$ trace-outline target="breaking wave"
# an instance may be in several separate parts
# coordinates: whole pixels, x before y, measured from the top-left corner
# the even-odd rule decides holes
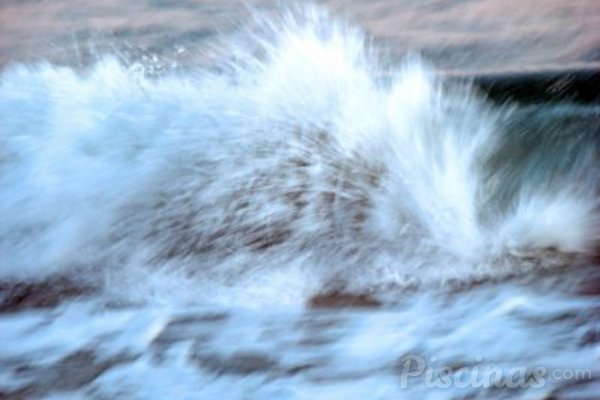
[[[198,301],[303,303],[307,297],[330,289],[377,293],[384,288],[445,287],[585,264],[599,246],[597,139],[582,130],[565,135],[564,125],[535,124],[535,112],[487,103],[471,84],[445,80],[425,63],[414,57],[395,67],[383,66],[364,34],[313,10],[300,16],[290,14],[280,26],[268,23],[229,44],[216,67],[166,71],[151,77],[140,66],[104,56],[86,70],[43,64],[10,66],[0,75],[0,280],[29,282],[65,277],[124,300]],[[542,118],[553,122],[572,112],[568,106],[557,106]]]

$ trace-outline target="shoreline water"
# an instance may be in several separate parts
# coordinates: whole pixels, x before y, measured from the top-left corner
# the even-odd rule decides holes
[[[440,85],[434,73],[419,63],[394,64],[394,58],[369,59],[362,51],[361,35],[339,30],[334,20],[319,19],[306,30],[292,23],[264,58],[236,59],[230,74],[153,71],[162,62],[148,53],[140,66],[105,57],[88,69],[81,58],[69,67],[21,65],[3,72],[0,87],[0,166],[0,205],[6,224],[0,226],[0,343],[0,398],[81,399],[328,399],[593,398],[599,391],[599,272],[596,265],[598,162],[600,112],[582,74],[485,77],[479,83],[495,105],[467,84]],[[397,74],[382,83],[378,61],[398,67]]]

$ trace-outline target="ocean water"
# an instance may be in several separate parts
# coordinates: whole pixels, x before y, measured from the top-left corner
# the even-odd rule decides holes
[[[395,65],[359,30],[314,7],[259,21],[222,42],[212,67],[181,67],[150,57],[125,62],[119,55],[99,54],[92,67],[61,67],[46,63],[10,65],[0,74],[0,278],[4,313],[0,314],[0,389],[6,398],[58,398],[299,399],[596,398],[599,392],[600,327],[598,291],[600,107],[569,104],[519,106],[491,104],[470,82],[446,81],[425,61],[414,55]],[[318,307],[345,298],[366,307]]]

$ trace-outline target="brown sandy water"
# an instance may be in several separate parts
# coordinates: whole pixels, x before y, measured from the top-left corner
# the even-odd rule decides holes
[[[329,8],[334,15],[341,16],[362,27],[394,57],[401,57],[408,51],[419,52],[441,69],[452,72],[470,74],[483,72],[586,68],[598,68],[600,58],[600,2],[593,0],[413,0],[400,1],[380,0],[363,1],[349,0],[322,0],[317,2]],[[271,13],[288,3],[269,0],[242,1],[232,0],[134,0],[130,1],[50,0],[5,0],[0,5],[0,66],[9,62],[47,59],[71,64],[81,62],[89,50],[110,51],[125,51],[134,48],[157,54],[176,53],[176,49],[184,47],[189,53],[178,56],[183,60],[198,62],[205,50],[206,43],[248,23],[248,9]]]

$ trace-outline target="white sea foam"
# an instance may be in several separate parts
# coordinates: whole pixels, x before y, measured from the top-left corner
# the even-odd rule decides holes
[[[39,282],[61,277],[100,289],[97,293],[47,309],[28,309],[0,315],[0,395],[17,398],[346,399],[545,398],[591,398],[598,393],[598,299],[580,293],[581,281],[597,279],[592,268],[578,267],[598,246],[597,143],[583,133],[565,134],[560,124],[540,133],[533,116],[519,109],[491,106],[472,92],[470,85],[444,82],[427,64],[411,57],[396,68],[382,69],[361,33],[312,9],[299,16],[285,16],[281,24],[266,20],[243,41],[232,40],[216,68],[171,71],[149,78],[139,63],[125,64],[106,56],[85,71],[48,64],[12,65],[0,74],[0,279],[9,292],[16,281]],[[542,385],[526,385],[515,390],[454,384],[444,389],[427,382],[427,374],[402,375],[406,356],[423,358],[429,371],[449,366],[452,379],[470,379],[478,371],[496,367],[505,378],[517,369],[527,375],[537,368],[546,368]],[[366,291],[388,303],[375,310],[304,310],[307,298],[324,290]],[[555,118],[560,107],[542,113],[542,118]],[[592,378],[570,376],[566,373],[590,373]]]
[[[266,298],[298,303],[333,282],[362,291],[373,285],[434,284],[515,274],[530,268],[570,264],[592,252],[599,238],[595,182],[579,179],[591,163],[580,163],[561,172],[564,176],[560,194],[539,183],[519,185],[509,204],[501,207],[495,199],[497,189],[511,178],[486,170],[486,160],[498,149],[504,121],[511,117],[511,110],[491,107],[471,92],[469,85],[448,85],[423,63],[413,58],[394,69],[383,71],[367,46],[364,34],[313,10],[300,18],[287,17],[279,27],[270,23],[243,46],[233,41],[219,71],[196,69],[147,78],[137,64],[129,67],[107,56],[84,72],[48,64],[11,66],[2,73],[0,85],[0,138],[2,145],[0,177],[0,246],[2,279],[42,280],[55,275],[73,275],[135,299],[182,296],[188,300]]]

